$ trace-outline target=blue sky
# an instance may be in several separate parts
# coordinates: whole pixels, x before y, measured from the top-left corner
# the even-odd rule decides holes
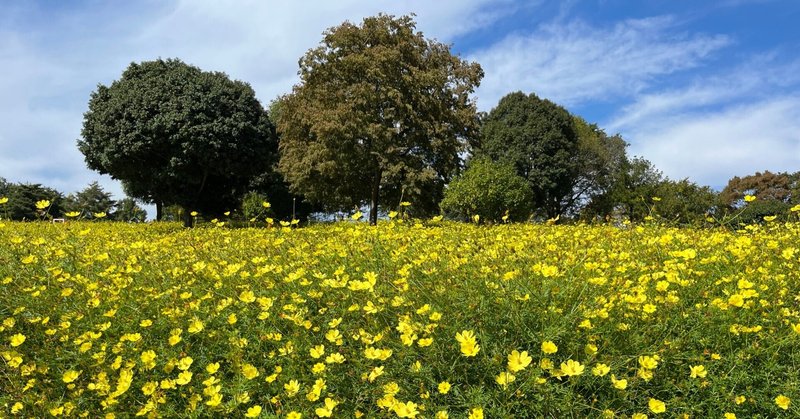
[[[297,82],[297,58],[318,44],[324,29],[381,12],[398,15],[415,12],[419,31],[452,45],[453,51],[482,65],[486,75],[475,96],[479,109],[489,111],[504,94],[514,91],[532,92],[562,105],[612,134],[619,133],[630,143],[629,154],[645,157],[671,178],[722,188],[730,177],[762,171],[800,171],[800,24],[800,2],[793,0],[725,0],[710,2],[679,0],[586,0],[576,1],[452,0],[231,1],[194,0],[109,2],[96,0],[72,1],[0,1],[0,175],[11,181],[42,183],[68,193],[79,190],[95,179],[119,198],[122,190],[114,180],[87,170],[76,145],[89,96],[99,83],[107,84],[118,78],[130,62],[175,57],[206,70],[223,71],[233,77],[250,83],[265,106]]]

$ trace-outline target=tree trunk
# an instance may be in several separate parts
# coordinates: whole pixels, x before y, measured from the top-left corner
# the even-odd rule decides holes
[[[371,204],[369,218],[370,225],[376,225],[377,223],[378,210],[381,175],[381,171],[377,169],[373,177],[371,196]]]
[[[159,201],[156,201],[156,221],[161,221],[163,218],[163,202]]]
[[[189,211],[183,210],[181,213],[181,218],[183,222],[183,226],[187,228],[189,228],[193,227],[193,218]]]

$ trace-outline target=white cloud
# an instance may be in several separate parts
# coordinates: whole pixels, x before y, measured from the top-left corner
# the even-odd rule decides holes
[[[620,132],[631,144],[631,152],[647,158],[670,177],[678,179],[687,177],[696,182],[722,188],[731,177],[745,175],[764,170],[779,171],[800,171],[800,60],[781,62],[779,54],[770,53],[755,57],[737,67],[691,81],[688,85],[638,95],[631,104],[622,108],[604,127],[608,132]]]
[[[724,187],[730,177],[746,175],[765,170],[794,172],[800,169],[800,94],[761,100],[712,112],[700,112],[661,120],[654,119],[638,128],[631,129],[627,138],[632,141],[631,152],[646,158],[672,179],[687,178],[698,183],[718,188]]]
[[[202,68],[223,71],[235,78],[250,82],[261,100],[267,102],[288,91],[297,80],[298,59],[309,49],[319,45],[324,31],[347,20],[358,24],[364,17],[382,12],[397,15],[416,13],[417,27],[429,37],[448,42],[454,37],[490,24],[501,17],[514,12],[515,8],[511,0],[447,0],[434,2],[381,0],[367,3],[358,0],[336,1],[307,1],[300,8],[295,2],[266,2],[254,0],[242,2],[190,1],[183,0],[176,3],[173,11],[143,30],[135,42],[140,45],[136,60],[152,59],[156,57],[179,57]]]
[[[704,77],[700,77],[692,81],[685,87],[673,87],[662,91],[646,92],[637,95],[632,103],[622,108],[605,127],[608,131],[614,132],[652,123],[663,123],[665,119],[674,118],[683,114],[703,112],[709,107],[727,106],[734,103],[763,99],[790,90],[800,83],[800,60],[784,63],[777,62],[778,54],[766,54],[754,58],[735,68]]]
[[[674,19],[669,16],[622,21],[610,27],[598,28],[581,21],[540,26],[530,34],[514,34],[484,50],[472,54],[471,58],[481,63],[487,75],[478,92],[480,108],[487,110],[496,105],[500,97],[513,91],[533,92],[567,106],[589,101],[603,101],[609,97],[632,96],[649,86],[655,78],[699,66],[714,52],[732,43],[730,38],[723,35],[686,34],[677,31]]]

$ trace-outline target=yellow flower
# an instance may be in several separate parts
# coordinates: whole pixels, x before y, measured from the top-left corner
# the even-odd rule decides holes
[[[185,385],[189,383],[191,381],[193,374],[191,371],[184,371],[179,374],[179,375],[177,379],[175,380],[176,384],[181,385]]]
[[[40,200],[35,203],[36,208],[40,210],[43,210],[51,205],[51,202],[48,200]]]
[[[24,407],[21,402],[17,402],[12,406],[11,411],[12,414],[16,414],[20,412],[23,408]],[[2,199],[0,199],[0,204],[4,203],[6,202],[2,202]],[[7,198],[4,198],[6,201],[7,203]]]
[[[5,204],[9,201],[9,198],[7,197],[3,197],[1,198],[0,199],[0,205]]]
[[[210,396],[206,403],[209,407],[215,407],[221,404],[223,398],[222,393],[218,392]]]
[[[250,290],[244,290],[238,296],[239,300],[245,303],[251,303],[257,300],[254,293]]]
[[[188,369],[189,369],[193,362],[193,360],[191,357],[187,356],[180,359],[177,364],[178,369],[184,371]]]
[[[612,374],[611,379],[613,386],[618,389],[622,390],[626,389],[627,385],[627,380],[625,379],[616,379],[615,375]]]
[[[173,346],[180,342],[182,339],[180,335],[171,335],[168,340],[168,343],[171,345],[169,346]]]
[[[583,374],[585,367],[579,362],[573,360],[569,360],[560,364],[561,371],[564,375],[571,376],[575,376]]]
[[[468,419],[482,419],[484,418],[483,409],[479,407],[475,407],[470,410],[469,414]]]
[[[147,364],[153,361],[154,361],[157,356],[155,352],[153,350],[149,350],[141,353],[140,358],[143,363]]]
[[[248,409],[245,415],[245,417],[250,418],[255,418],[261,415],[262,408],[260,405],[256,405],[249,408]]]
[[[515,381],[516,377],[510,373],[505,371],[499,374],[495,379],[496,383],[505,388],[510,383]]]
[[[146,396],[149,396],[153,394],[158,387],[158,383],[153,381],[151,381],[143,385],[141,389],[143,394]]]
[[[785,395],[781,394],[782,395],[777,396],[774,400],[777,406],[781,408],[781,409],[788,410],[791,400],[787,397]]]
[[[20,333],[18,333],[10,337],[10,343],[12,347],[17,347],[24,343],[26,339],[26,336]]]
[[[352,220],[359,220],[361,217],[362,219],[363,213],[360,211],[356,211],[351,217]]]
[[[735,414],[730,412],[725,412],[723,418],[726,419],[735,419],[737,418]]]
[[[95,212],[97,213],[93,213],[94,218],[99,218],[97,219],[104,218],[107,216],[106,212]]]
[[[558,348],[554,342],[550,341],[543,341],[541,345],[541,349],[543,353],[548,354],[553,354],[557,352]]]
[[[316,413],[318,417],[331,417],[334,409],[338,404],[338,402],[330,398],[326,398],[324,402],[324,407],[322,407],[315,409],[315,413]]]
[[[604,376],[610,372],[610,367],[607,365],[602,363],[598,363],[592,370],[592,374],[595,376]]]
[[[197,217],[199,213],[196,211],[191,211],[190,214],[193,217]]]
[[[791,327],[794,332],[800,334],[800,323],[796,323],[798,324],[792,324]]]
[[[64,373],[62,377],[62,381],[65,383],[71,383],[75,381],[81,373],[81,371],[69,370]]]
[[[284,384],[284,388],[288,397],[292,397],[299,392],[300,388],[300,383],[296,380],[290,380],[288,383]]]
[[[737,307],[742,307],[744,304],[744,299],[742,295],[740,294],[734,294],[729,297],[728,302],[729,305]]]
[[[707,371],[703,365],[699,365],[695,366],[690,366],[690,377],[693,378],[705,378],[707,375]]]
[[[259,373],[258,369],[254,366],[251,364],[244,364],[242,367],[242,374],[249,380],[251,380],[257,377],[258,377]]]
[[[294,411],[287,413],[286,419],[300,419],[302,418],[302,414],[298,412]]]
[[[508,370],[511,372],[515,372],[523,370],[531,363],[532,359],[529,355],[527,351],[519,352],[515,350],[508,355]]]
[[[205,369],[210,374],[215,374],[218,370],[220,366],[221,365],[217,362],[218,363],[212,363],[207,365]]]
[[[658,362],[656,358],[648,356],[640,356],[638,359],[639,364],[645,369],[650,370],[657,368]]]
[[[648,402],[648,406],[650,410],[654,413],[662,413],[666,411],[666,406],[664,402],[653,398],[650,398]]]
[[[382,375],[383,375],[384,371],[384,366],[379,366],[381,367],[376,367],[372,369],[370,373],[368,374],[368,378],[369,382],[375,382],[373,381]]]
[[[310,349],[310,356],[315,359],[317,359],[324,355],[325,351],[325,349],[324,345],[318,345]]]
[[[194,334],[198,333],[204,329],[204,325],[202,321],[195,317],[192,321],[191,320],[187,329],[189,333]]]
[[[80,216],[81,213],[78,211],[73,211],[65,213],[65,217],[66,216],[70,218],[74,218]]]
[[[751,202],[757,199],[756,198],[756,197],[752,195],[745,195],[744,199],[746,203],[747,202]]]
[[[392,407],[392,409],[398,417],[403,418],[414,418],[420,413],[417,409],[417,404],[410,401],[406,402],[408,403],[396,402]]]
[[[462,355],[468,357],[476,356],[480,349],[473,332],[469,330],[464,330],[456,335],[456,339],[460,344]]]
[[[735,404],[740,405],[746,401],[746,397],[742,395],[737,395],[734,400]]]
[[[646,415],[642,413],[634,413],[631,417],[631,419],[648,419],[647,415]]]
[[[451,387],[450,383],[446,381],[445,381],[438,383],[438,392],[441,394],[446,394],[450,391]]]

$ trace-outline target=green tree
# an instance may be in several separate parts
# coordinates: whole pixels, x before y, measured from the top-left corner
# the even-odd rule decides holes
[[[1,177],[0,178],[0,197],[6,196],[8,194],[11,184],[5,178]]]
[[[27,183],[15,184],[7,184],[7,194],[8,202],[4,204],[2,210],[4,215],[13,220],[28,221],[40,219],[44,215],[54,218],[58,218],[62,216],[64,211],[63,203],[64,199],[62,194],[57,190],[37,184],[31,184]],[[37,210],[36,203],[44,200],[49,201],[50,205],[43,210]]]
[[[653,166],[652,162],[640,157],[635,157],[624,162],[612,189],[609,199],[618,214],[622,215],[633,221],[640,221],[650,214],[654,197],[659,197],[659,187],[664,180],[663,174]]]
[[[69,195],[65,198],[64,205],[66,211],[72,211],[81,212],[86,216],[92,218],[94,214],[103,213],[110,213],[116,202],[111,199],[111,194],[104,191],[100,185],[95,181],[79,192]]]
[[[477,158],[471,160],[467,169],[450,183],[445,191],[441,206],[442,210],[446,215],[464,220],[468,219],[472,216],[477,215],[486,220],[499,221],[507,214],[512,221],[524,221],[528,219],[532,210],[532,192],[526,180],[517,175],[515,168],[509,163],[494,162],[487,158]]]
[[[572,116],[573,128],[578,138],[577,150],[574,157],[576,166],[571,193],[566,196],[563,205],[568,211],[574,214],[580,213],[581,217],[586,218],[604,217],[612,213],[615,205],[611,196],[616,181],[627,163],[626,149],[628,144],[619,135],[609,136],[595,124],[590,124],[580,117]]]
[[[116,202],[114,211],[111,216],[111,219],[118,221],[131,222],[142,222],[146,221],[147,215],[147,211],[139,206],[135,199],[127,197]]]
[[[657,199],[652,202],[654,213],[672,222],[680,224],[702,224],[708,215],[713,213],[717,204],[717,194],[709,186],[701,186],[686,179],[675,181],[666,178],[658,186],[655,193]]]
[[[795,201],[800,201],[800,196],[794,196],[798,187],[798,183],[797,174],[791,175],[785,172],[777,173],[773,173],[769,171],[765,171],[742,177],[735,176],[729,180],[726,186],[720,194],[720,199],[723,204],[729,207],[734,208],[742,206],[745,195],[751,195],[762,201],[777,201],[787,203]]]
[[[567,208],[566,202],[574,189],[578,171],[578,164],[574,156],[578,148],[578,138],[573,127],[573,121],[570,115],[565,109],[546,99],[541,99],[534,94],[526,95],[521,92],[515,92],[504,96],[499,103],[483,120],[482,134],[477,155],[487,156],[496,161],[511,162],[515,167],[518,174],[527,180],[533,193],[535,208],[548,218],[553,218],[564,213]]]
[[[208,214],[218,214],[235,207],[255,176],[270,170],[277,158],[277,142],[268,116],[248,84],[231,80],[222,72],[206,72],[175,59],[159,60],[130,64],[120,79],[108,86],[101,85],[92,93],[78,146],[85,157],[88,167],[122,181],[126,195],[158,206],[174,204]],[[184,214],[184,223],[189,225],[191,218]]]
[[[452,54],[447,45],[428,39],[415,30],[415,21],[409,16],[398,17],[382,15],[365,18],[360,26],[346,22],[325,32],[321,45],[308,51],[300,60],[300,82],[289,95],[280,98],[276,106],[281,155],[279,167],[293,190],[333,211],[370,204],[370,222],[376,224],[379,206],[385,202],[399,202],[401,195],[416,206],[435,206],[442,195],[443,188],[460,165],[459,153],[464,150],[467,140],[477,134],[478,126],[475,106],[470,96],[484,74],[478,63],[469,63]]]
[[[800,201],[800,172],[792,174],[783,172],[775,173],[765,171],[742,177],[735,176],[729,180],[726,186],[720,193],[719,199],[720,205],[720,211],[730,217],[735,216],[738,222],[746,224],[763,222],[763,217],[776,215],[785,220],[790,208]],[[743,200],[746,195],[751,195],[756,197],[755,201],[747,203]]]

